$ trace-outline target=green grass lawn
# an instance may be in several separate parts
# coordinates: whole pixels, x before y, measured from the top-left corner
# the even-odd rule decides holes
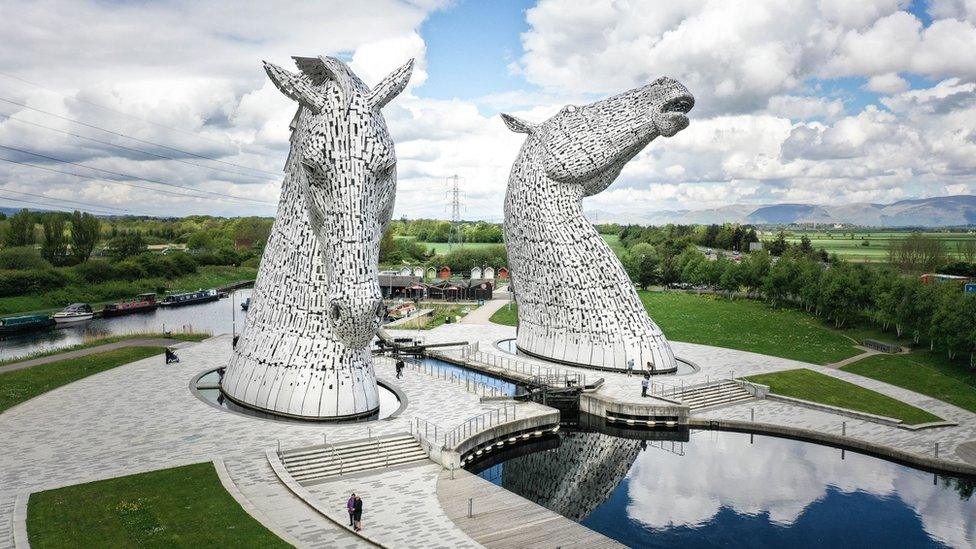
[[[651,317],[662,329],[667,337],[672,340],[736,349],[819,364],[829,364],[860,353],[854,346],[856,342],[839,331],[824,325],[821,320],[798,310],[774,308],[763,302],[743,299],[732,301],[722,297],[689,294],[684,292],[654,292],[640,291],[639,295]],[[491,317],[492,322],[509,325],[517,324],[517,311],[515,306],[510,313],[506,306]]]
[[[772,393],[801,399],[813,402],[899,419],[909,425],[939,421],[943,419],[921,409],[882,394],[833,377],[806,369],[796,369],[779,372],[750,376],[746,380],[769,386]]]
[[[908,355],[874,355],[841,368],[846,371],[881,381],[923,394],[963,408],[976,413],[976,373],[963,365],[947,363],[944,357],[927,352],[916,351]]]
[[[37,352],[15,358],[0,360],[0,366],[44,357],[108,344],[131,339],[163,338],[198,342],[213,336],[209,333],[187,333],[175,332],[170,334],[158,333],[133,333],[121,335],[105,336],[98,337],[82,343]]]
[[[497,324],[512,326],[516,326],[518,323],[518,318],[517,305],[513,303],[510,308],[507,304],[491,315],[490,321]]]
[[[5,316],[33,312],[47,312],[60,309],[71,303],[78,302],[87,302],[97,309],[99,305],[121,299],[130,298],[140,293],[156,291],[159,287],[171,292],[192,291],[203,288],[212,288],[243,280],[255,280],[258,269],[246,267],[214,266],[205,266],[199,268],[197,273],[169,280],[158,278],[152,278],[133,281],[113,281],[99,284],[71,285],[44,293],[0,298],[0,315]]]
[[[814,249],[824,248],[828,253],[835,254],[852,261],[885,262],[888,258],[888,249],[890,242],[907,238],[912,233],[905,231],[859,230],[853,232],[853,240],[851,236],[851,230],[838,229],[829,231],[794,231],[786,238],[789,242],[798,243],[804,234],[809,238]],[[926,232],[925,236],[937,239],[943,242],[950,257],[956,257],[956,246],[959,242],[976,238],[974,234],[954,232]],[[766,240],[775,238],[776,232],[764,232],[762,238]],[[864,246],[865,241],[868,245]]]
[[[83,378],[118,366],[163,353],[165,349],[161,347],[129,347],[46,364],[0,374],[0,413],[20,403],[61,386]],[[162,358],[159,365],[162,367]]]
[[[238,547],[278,548],[291,547],[246,513],[222,486],[212,464],[208,462],[61,488],[32,494],[28,504],[27,530],[31,546],[35,548],[92,547],[108,548],[139,547],[165,548]]]

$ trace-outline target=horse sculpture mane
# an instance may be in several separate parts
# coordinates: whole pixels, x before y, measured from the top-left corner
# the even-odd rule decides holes
[[[261,262],[245,324],[221,383],[225,396],[242,405],[282,415],[311,419],[355,418],[375,413],[380,403],[368,345],[377,330],[383,307],[377,277],[379,239],[392,214],[396,180],[396,157],[380,109],[404,89],[412,70],[412,59],[370,90],[343,62],[330,57],[296,58],[297,74],[265,62],[265,70],[280,91],[300,104],[291,126],[291,145],[276,218]]]
[[[511,130],[528,135],[512,168],[505,201],[505,235],[513,287],[517,295],[519,323],[517,345],[520,350],[534,356],[587,367],[622,370],[633,359],[636,371],[646,367],[655,372],[676,371],[676,362],[666,338],[644,309],[630,280],[616,256],[582,212],[582,198],[604,191],[616,178],[627,162],[658,136],[672,136],[689,125],[687,115],[695,100],[684,86],[670,78],[662,78],[646,86],[587,105],[566,107],[546,122],[535,125],[505,114],[501,115]]]

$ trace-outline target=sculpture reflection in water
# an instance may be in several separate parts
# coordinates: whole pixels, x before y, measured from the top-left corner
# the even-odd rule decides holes
[[[567,433],[556,449],[554,444],[535,453],[513,457],[480,473],[483,477],[627,545],[637,547],[684,547],[717,546],[742,547],[906,546],[919,547],[976,547],[976,502],[973,479],[935,475],[881,459],[806,442],[740,433],[695,430],[677,452],[670,443],[648,441],[646,449],[640,449],[641,442],[600,433]]]
[[[597,102],[581,106],[569,105],[544,123],[532,124],[509,115],[501,115],[511,130],[528,135],[511,170],[505,202],[504,230],[512,279],[518,305],[519,324],[517,342],[519,350],[545,359],[603,369],[623,370],[631,360],[637,370],[648,367],[655,373],[672,373],[678,368],[672,351],[660,328],[650,319],[618,258],[583,214],[582,199],[604,191],[618,176],[626,164],[658,136],[672,137],[690,124],[686,114],[694,106],[694,98],[682,84],[669,78],[659,78],[656,82]]]
[[[277,214],[262,260],[244,328],[220,387],[229,398],[244,405],[269,412],[308,419],[356,418],[376,414],[380,402],[368,345],[378,328],[383,307],[377,275],[380,238],[392,215],[396,185],[396,156],[380,109],[404,89],[411,74],[412,59],[370,89],[342,61],[329,57],[295,58],[298,74],[266,62],[264,68],[277,89],[300,105],[291,125],[292,137]]]

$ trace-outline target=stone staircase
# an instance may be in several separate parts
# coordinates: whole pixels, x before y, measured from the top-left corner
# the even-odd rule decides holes
[[[715,406],[730,404],[749,400],[755,397],[737,383],[730,380],[725,380],[705,385],[687,388],[675,397],[694,411]]]
[[[418,441],[408,434],[380,438],[364,439],[344,443],[282,452],[281,460],[286,469],[293,478],[302,485],[312,484],[323,479],[365,471],[426,460],[428,456]]]

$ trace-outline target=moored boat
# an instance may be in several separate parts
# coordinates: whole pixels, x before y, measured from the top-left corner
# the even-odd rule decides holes
[[[161,305],[156,299],[156,293],[145,293],[139,295],[132,299],[110,304],[106,304],[102,312],[103,316],[108,317],[113,317],[144,312],[153,311]]]
[[[206,290],[199,290],[195,292],[184,293],[168,295],[158,304],[165,307],[174,307],[215,301],[219,299],[219,295],[216,289],[210,289]]]
[[[16,333],[46,329],[55,325],[55,321],[47,315],[23,315],[23,316],[0,318],[0,335],[4,335]]]
[[[90,305],[86,303],[75,303],[68,306],[63,310],[51,316],[56,323],[70,323],[90,320],[94,317],[94,312]]]

